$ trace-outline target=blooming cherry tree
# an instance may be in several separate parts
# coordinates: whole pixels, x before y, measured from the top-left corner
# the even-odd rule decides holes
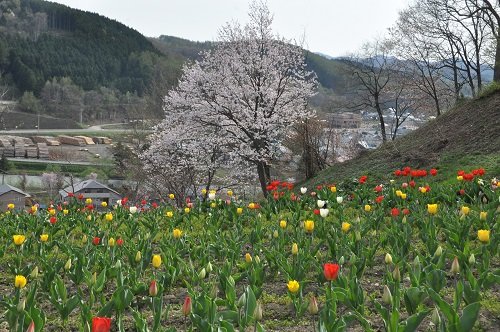
[[[315,75],[306,69],[302,48],[272,33],[271,27],[272,17],[267,7],[263,3],[254,2],[250,7],[250,23],[244,26],[237,24],[226,24],[220,31],[220,39],[214,49],[204,52],[201,59],[184,67],[182,76],[177,87],[165,97],[165,120],[158,128],[153,140],[178,141],[179,130],[173,127],[180,125],[188,127],[190,144],[195,151],[208,147],[219,147],[218,161],[234,161],[253,164],[257,172],[262,191],[266,194],[266,184],[270,179],[270,168],[273,161],[279,156],[281,144],[287,129],[298,120],[309,117],[311,112],[307,109],[307,99],[314,94],[316,83]]]

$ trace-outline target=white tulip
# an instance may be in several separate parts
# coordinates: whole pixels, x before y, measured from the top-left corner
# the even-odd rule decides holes
[[[305,194],[307,192],[307,188],[305,187],[301,187],[300,190],[301,194]]]
[[[341,204],[343,201],[343,197],[341,196],[337,196],[336,201],[337,199],[337,203]]]
[[[321,208],[319,209],[323,208],[326,202],[322,200],[317,200],[317,204],[318,208]]]
[[[129,212],[133,214],[137,212],[137,208],[136,206],[132,206],[129,208]]]
[[[323,218],[327,217],[329,213],[329,209],[320,209],[320,214],[322,218],[323,216]]]

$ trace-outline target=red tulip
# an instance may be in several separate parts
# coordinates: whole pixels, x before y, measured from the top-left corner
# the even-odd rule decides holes
[[[319,209],[314,209],[313,213],[316,215],[320,215],[320,213]]]
[[[409,215],[410,214],[410,210],[406,208],[404,209],[403,210],[403,214],[405,215]]]
[[[367,179],[367,176],[365,175],[361,176],[359,179],[359,183],[362,184],[366,183]]]
[[[155,280],[152,280],[149,287],[149,295],[152,297],[156,296],[158,293],[158,289],[157,284]]]
[[[111,318],[103,317],[94,317],[92,320],[92,332],[108,332],[110,331],[111,323]]]
[[[100,238],[98,237],[94,237],[92,243],[95,245],[99,245],[100,241]]]
[[[339,265],[338,264],[330,263],[325,263],[324,266],[324,275],[327,280],[331,281],[336,279],[338,275],[339,267]]]
[[[122,246],[124,242],[125,241],[121,238],[120,238],[116,240],[116,244],[119,246]]]
[[[35,332],[35,325],[33,320],[32,320],[26,331],[27,332]]]
[[[432,169],[431,168],[430,173],[432,176],[436,176],[438,172],[437,171],[436,169]]]
[[[192,305],[191,298],[188,296],[186,296],[182,309],[182,312],[185,317],[186,317],[190,314],[192,309]]]
[[[52,225],[56,223],[57,222],[57,218],[55,216],[51,216],[49,220]]]
[[[397,217],[400,213],[399,209],[397,208],[392,208],[391,213],[391,214],[393,217]]]
[[[379,204],[383,201],[384,197],[382,194],[381,196],[379,196],[375,199],[376,203],[380,203]]]

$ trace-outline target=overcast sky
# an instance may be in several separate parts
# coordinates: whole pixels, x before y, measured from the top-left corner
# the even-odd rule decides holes
[[[278,34],[289,39],[300,39],[305,36],[305,47],[314,52],[319,52],[333,56],[342,56],[359,49],[363,43],[384,35],[389,27],[396,21],[399,11],[408,5],[409,0],[268,0],[268,5],[274,16],[273,30]],[[72,7],[93,12],[109,17],[137,30],[148,37],[157,37],[161,35],[169,35],[197,41],[213,41],[217,39],[217,31],[225,23],[234,20],[246,24],[249,0],[52,0]]]

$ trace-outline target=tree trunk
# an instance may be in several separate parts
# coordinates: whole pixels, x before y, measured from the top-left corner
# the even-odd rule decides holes
[[[267,194],[267,189],[266,189],[269,178],[267,176],[269,173],[269,167],[266,163],[262,162],[258,162],[257,165],[257,169],[259,180],[261,187],[261,189],[265,197],[267,198],[268,192]]]
[[[500,82],[500,30],[498,34],[497,33],[496,44],[495,62],[494,67],[494,76],[493,78],[494,82]]]
[[[387,140],[385,127],[385,123],[379,101],[378,96],[375,96],[375,103],[377,112],[379,116],[380,125],[381,127],[381,131],[383,142],[384,142]]]

